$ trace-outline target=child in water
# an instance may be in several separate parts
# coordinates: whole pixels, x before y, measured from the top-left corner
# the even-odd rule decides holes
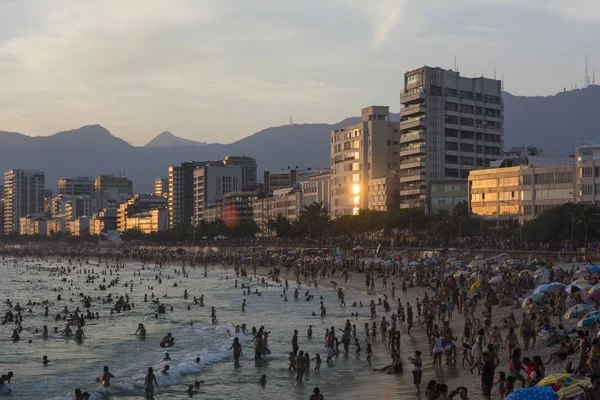
[[[316,371],[320,371],[321,361],[320,355],[318,354],[315,355],[317,356],[313,359],[315,362],[315,366],[314,370]]]
[[[360,346],[358,338],[355,338],[355,342],[354,344],[356,348],[356,356],[359,357],[360,355],[361,350],[361,346]]]
[[[367,361],[370,365],[371,363],[371,358],[373,353],[370,342],[369,344],[367,344],[366,352],[367,356]]]
[[[258,383],[262,386],[264,387],[265,386],[267,382],[267,378],[266,375],[262,375]]]
[[[44,367],[47,367],[49,363],[48,357],[45,355],[44,354],[42,362]]]

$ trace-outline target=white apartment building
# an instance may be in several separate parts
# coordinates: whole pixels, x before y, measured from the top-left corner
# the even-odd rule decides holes
[[[395,173],[399,166],[400,159],[399,152],[399,123],[389,122],[389,106],[372,106],[361,109],[361,120],[358,124],[332,131],[330,135],[331,175],[331,192],[330,203],[331,215],[356,215],[360,209],[368,208],[368,184],[371,179],[384,178]]]
[[[404,73],[404,90],[400,97],[401,108],[400,165],[400,203],[402,208],[420,207],[430,214],[432,207],[427,186],[428,182],[450,180],[467,180],[470,171],[487,167],[493,161],[502,157],[503,141],[503,110],[501,81],[482,77],[468,78],[460,76],[458,71],[446,70],[436,67],[424,67]]]
[[[390,210],[394,207],[397,207],[399,203],[399,190],[400,184],[399,179],[395,176],[390,177],[386,177],[374,179],[371,179],[368,184],[368,208],[372,210],[381,211],[386,211]]]
[[[204,207],[208,205],[214,205],[223,198],[224,194],[231,192],[241,191],[243,182],[242,177],[242,167],[233,165],[229,166],[218,163],[208,163],[195,169],[193,175],[193,197],[194,203],[192,224],[197,224],[204,218],[203,213]]]
[[[20,219],[29,215],[42,215],[44,212],[44,201],[45,175],[43,171],[37,170],[30,170],[14,169],[5,173],[4,190],[4,233],[8,234],[16,232],[20,232]]]
[[[576,195],[577,200],[594,205],[600,205],[600,143],[593,145],[585,145],[576,147],[577,172]]]
[[[324,172],[315,175],[311,175],[307,178],[303,178],[299,183],[302,194],[302,206],[308,206],[314,203],[323,203],[324,208],[330,211],[330,186],[331,176],[330,172]]]
[[[268,221],[276,219],[279,214],[287,218],[291,221],[297,221],[302,211],[303,197],[302,191],[296,188],[277,189],[273,194],[273,197],[258,199],[253,203],[253,218],[256,224],[261,230],[263,236],[274,235],[274,232],[269,232],[268,227]]]
[[[60,194],[72,196],[85,195],[93,197],[95,192],[95,182],[94,178],[90,177],[78,177],[74,178],[66,178],[58,180],[58,194]]]

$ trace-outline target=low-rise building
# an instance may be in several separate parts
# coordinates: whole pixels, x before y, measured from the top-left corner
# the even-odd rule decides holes
[[[117,231],[117,209],[113,208],[107,208],[99,212],[95,216],[91,218],[90,222],[89,229],[91,235],[99,235],[102,233],[106,233],[109,231]]]
[[[31,215],[20,218],[20,235],[40,235],[47,236],[47,222],[45,216],[38,216]]]
[[[253,221],[253,204],[258,198],[258,192],[231,192],[223,195],[222,206],[222,220],[225,225],[230,228],[233,228],[239,224]]]
[[[498,225],[510,219],[518,219],[521,223],[534,218],[553,207],[574,201],[575,181],[575,163],[573,159],[528,156],[523,158],[524,162],[520,164],[514,159],[510,163],[499,161],[500,167],[481,170],[471,171],[468,178],[469,186],[469,205],[472,212],[483,217],[492,223]]]
[[[372,210],[383,211],[387,211],[393,209],[400,208],[399,198],[400,182],[398,178],[394,177],[381,177],[383,178],[370,179],[368,185],[368,208]]]
[[[80,216],[80,217],[73,219],[65,221],[66,228],[68,232],[71,236],[79,236],[88,234],[89,232],[91,218],[87,216]]]
[[[67,233],[66,232],[66,226],[65,219],[63,218],[53,218],[47,220],[47,235],[50,236]]]
[[[148,211],[131,215],[126,218],[126,230],[134,229],[139,230],[144,234],[148,234],[168,230],[169,218],[168,210],[166,208],[159,209],[155,208]]]
[[[126,203],[120,204],[118,211],[117,222],[117,230],[122,233],[127,230],[129,225],[127,222],[128,218],[138,214],[143,214],[155,209],[166,209],[167,205],[167,199],[161,196],[147,195],[142,195],[136,194],[135,196],[129,199]],[[145,215],[139,218],[147,218]]]
[[[468,181],[462,180],[458,180],[430,181],[428,187],[428,197],[430,201],[429,208],[429,214],[435,214],[444,211],[451,214],[456,206],[457,205],[462,202],[468,202],[469,194],[469,188]]]
[[[302,193],[299,189],[293,188],[275,190],[273,197],[258,199],[253,203],[253,218],[256,224],[264,234],[269,221],[276,218],[280,214],[284,217],[288,218],[291,222],[298,219],[302,210]]]

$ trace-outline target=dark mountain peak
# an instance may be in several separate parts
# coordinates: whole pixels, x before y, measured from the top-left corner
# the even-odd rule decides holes
[[[159,147],[163,148],[178,147],[185,147],[189,146],[196,147],[204,146],[208,143],[191,140],[179,137],[175,135],[168,131],[163,131],[146,144],[144,147]]]

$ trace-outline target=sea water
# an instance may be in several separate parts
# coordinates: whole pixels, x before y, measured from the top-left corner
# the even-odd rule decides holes
[[[67,262],[14,261],[5,259],[0,266],[0,311],[3,316],[9,308],[4,302],[8,299],[24,307],[21,340],[13,344],[10,339],[15,324],[0,325],[0,373],[14,372],[12,397],[20,399],[72,399],[75,387],[91,393],[93,399],[138,399],[144,397],[144,378],[148,367],[153,367],[160,387],[155,393],[155,399],[187,399],[186,388],[196,380],[205,381],[195,397],[215,399],[252,399],[256,398],[307,399],[315,386],[325,393],[345,391],[361,377],[365,384],[373,372],[365,360],[364,322],[370,322],[368,304],[374,296],[347,291],[346,301],[362,301],[365,307],[340,307],[335,290],[301,286],[299,300],[294,300],[293,291],[296,285],[289,281],[288,303],[281,297],[283,288],[273,283],[266,287],[253,278],[238,278],[238,289],[234,289],[235,275],[232,269],[208,266],[208,275],[204,278],[204,268],[187,269],[188,279],[174,272],[182,268],[175,264],[158,269],[131,262],[111,275],[99,275],[106,267],[95,262],[76,266],[67,274],[56,274],[56,267],[69,267]],[[342,327],[347,319],[357,326],[363,354],[358,360],[351,345],[350,356],[340,355],[328,366],[324,344],[325,328]],[[79,306],[80,314],[86,312],[79,293],[93,297],[91,312],[100,312],[99,320],[86,320],[84,331],[87,338],[81,345],[54,332],[54,326],[61,332],[67,323],[53,320],[67,306],[70,314]],[[264,326],[269,335],[270,354],[262,361],[255,361],[251,335],[239,334],[244,353],[237,366],[229,349],[235,335],[233,325],[246,324],[247,328]],[[314,372],[314,361],[303,382],[296,381],[294,372],[288,372],[288,360],[294,328],[299,331],[299,348],[314,358],[318,352],[323,362],[321,372]],[[109,314],[115,301],[127,293],[135,306],[131,311]],[[114,376],[109,389],[94,381],[102,375],[103,366],[108,366]],[[159,340],[169,331],[175,338],[176,346],[166,349],[159,347]],[[389,395],[393,397],[410,389],[410,375],[406,374],[404,385],[395,386]],[[152,292],[166,306],[167,312],[155,318],[156,305],[151,302]],[[26,306],[29,300],[39,302],[49,300],[49,316],[45,318],[43,306]],[[147,328],[146,340],[141,340],[133,335],[140,322]],[[106,284],[118,277],[120,283],[102,292],[98,287],[106,277]],[[92,269],[100,278],[89,284],[82,268]],[[253,293],[257,288],[262,295],[242,295],[241,284],[251,285]],[[327,317],[319,317],[320,295],[327,309]],[[216,307],[218,324],[212,325],[210,317],[210,307]],[[204,295],[204,307],[193,303],[193,297]],[[51,337],[42,340],[42,325],[47,325]],[[263,373],[269,382],[263,388],[257,383]],[[309,325],[313,325],[313,339],[308,341],[306,333]],[[47,355],[51,362],[47,367],[42,366],[42,355]],[[159,373],[167,363],[170,367],[169,376]],[[243,298],[247,301],[246,313],[240,312]],[[101,302],[111,292],[113,303]],[[377,362],[387,364],[390,360],[382,355]],[[165,352],[170,353],[171,361],[162,362]],[[360,312],[360,320],[350,317],[352,312]],[[306,289],[315,297],[306,302]],[[379,386],[372,393],[388,393]],[[133,291],[125,287],[125,283],[133,284]],[[191,296],[184,301],[184,289]],[[159,271],[162,284],[155,279]],[[199,364],[194,361],[197,356],[202,360]],[[144,294],[148,294],[148,302],[144,302]],[[59,293],[63,301],[56,300]],[[403,351],[403,358],[410,354]]]

